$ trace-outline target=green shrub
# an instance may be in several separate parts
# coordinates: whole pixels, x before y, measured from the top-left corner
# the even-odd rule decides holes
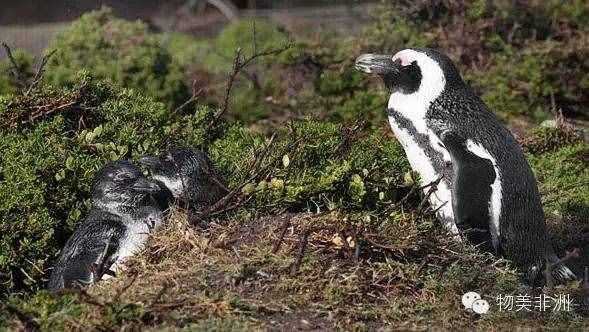
[[[188,97],[187,88],[183,82],[184,78],[179,66],[173,61],[168,51],[161,47],[159,37],[149,32],[147,25],[141,22],[130,22],[115,18],[110,9],[102,9],[84,15],[67,29],[58,35],[48,48],[56,51],[47,64],[46,80],[52,84],[62,86],[71,86],[78,71],[82,69],[90,70],[95,77],[107,79],[123,87],[136,89],[142,93],[153,97],[169,106],[182,104]]]
[[[230,68],[236,49],[240,48],[244,56],[248,57],[254,54],[254,22],[250,20],[243,20],[236,23],[231,24],[224,28],[223,30],[215,40],[214,44],[215,52],[222,58],[221,67]],[[276,26],[269,22],[261,20],[255,20],[255,52],[261,52],[280,48],[289,43],[289,37],[279,30]]]
[[[400,145],[394,140],[386,138],[378,131],[348,142],[342,138],[341,127],[333,123],[308,120],[294,123],[289,127],[280,129],[267,163],[272,167],[271,176],[256,183],[249,183],[244,189],[244,193],[255,195],[255,209],[262,210],[268,206],[279,209],[286,207],[293,209],[339,208],[350,209],[382,207],[385,203],[397,198],[399,188],[403,183],[403,174],[410,169]],[[241,127],[232,127],[226,136],[214,142],[210,149],[211,156],[226,173],[232,186],[242,183],[248,179],[250,169],[256,158],[265,148],[264,137]]]
[[[30,81],[33,76],[33,57],[29,54],[22,50],[18,49],[12,51],[14,59],[18,68],[15,70],[14,66],[11,61],[7,58],[0,60],[0,95],[6,95],[14,93],[18,88],[23,88],[22,84],[30,83]],[[18,77],[14,74],[18,72],[24,77]]]

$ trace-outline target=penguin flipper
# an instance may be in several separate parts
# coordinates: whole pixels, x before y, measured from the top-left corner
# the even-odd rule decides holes
[[[125,226],[117,220],[107,219],[97,221],[85,222],[80,225],[68,240],[63,248],[51,275],[48,287],[52,291],[57,291],[63,288],[67,288],[77,284],[88,284],[100,280],[105,273],[109,270],[113,262],[113,258],[118,248],[118,243],[125,230]]]
[[[500,252],[498,237],[491,225],[491,212],[489,206],[491,200],[492,190],[491,186],[495,180],[496,175],[493,163],[488,159],[479,156],[469,149],[466,138],[453,131],[445,131],[441,136],[441,140],[451,157],[454,176],[452,194],[453,211],[457,227],[469,241],[482,249],[496,254]]]

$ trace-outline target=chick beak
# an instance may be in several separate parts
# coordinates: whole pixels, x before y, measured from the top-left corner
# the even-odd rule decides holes
[[[144,178],[140,178],[134,183],[132,187],[134,191],[142,193],[153,194],[157,193],[161,190],[160,186],[155,182]]]
[[[147,167],[152,170],[159,168],[161,166],[161,162],[159,158],[155,157],[147,156],[146,157],[142,157],[139,161],[139,163]]]

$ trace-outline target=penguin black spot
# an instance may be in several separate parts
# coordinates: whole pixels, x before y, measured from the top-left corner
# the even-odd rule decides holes
[[[140,160],[141,163],[149,168],[154,179],[162,183],[172,194],[174,198],[186,204],[188,209],[194,211],[199,211],[208,207],[215,203],[228,193],[225,181],[213,164],[209,158],[204,152],[187,149],[172,149],[163,153],[159,158],[155,157],[145,157]]]
[[[362,54],[356,61],[356,69],[368,73],[377,74],[391,93],[387,110],[392,130],[404,148],[412,168],[416,170],[425,184],[432,182],[441,177],[436,193],[430,196],[430,203],[437,212],[438,217],[451,233],[458,234],[497,254],[503,254],[523,268],[526,280],[532,284],[547,263],[553,264],[553,278],[563,281],[577,278],[567,267],[560,263],[549,240],[538,190],[534,175],[518,143],[509,131],[465,82],[449,57],[434,49],[417,48],[403,50],[391,55]]]
[[[119,161],[108,164],[95,175],[92,196],[92,207],[85,220],[80,223],[61,251],[55,264],[47,287],[54,292],[64,288],[75,287],[99,281],[106,276],[115,274],[118,265],[127,257],[133,254],[147,239],[149,232],[162,223],[164,218],[164,212],[151,197],[162,190],[156,182],[150,181],[143,176],[138,168],[128,161]]]

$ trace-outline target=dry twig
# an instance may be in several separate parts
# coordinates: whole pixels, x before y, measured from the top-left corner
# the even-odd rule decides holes
[[[238,74],[254,61],[258,58],[273,55],[277,55],[292,47],[292,44],[288,44],[283,47],[277,49],[273,49],[254,54],[247,58],[243,58],[242,49],[238,48],[234,57],[233,62],[232,70],[229,75],[226,85],[224,99],[221,108],[214,116],[207,129],[209,131],[216,126],[220,118],[227,112],[229,105],[229,100],[231,92]]]

